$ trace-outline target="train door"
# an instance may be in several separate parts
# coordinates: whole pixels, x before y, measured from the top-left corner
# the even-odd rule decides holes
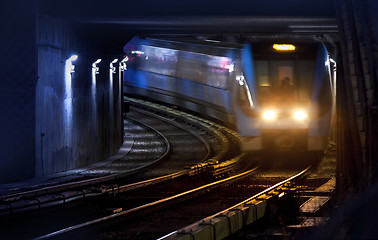
[[[277,82],[276,86],[281,87],[285,85],[286,84],[290,84],[288,85],[294,86],[294,82],[293,66],[289,65],[278,65],[277,68],[276,73],[277,71]]]
[[[276,88],[285,86],[285,84],[289,84],[291,86],[295,86],[295,80],[294,67],[295,63],[291,61],[273,61],[272,64],[272,72],[274,83],[274,87],[276,87]]]
[[[286,61],[273,61],[271,67],[272,65],[272,75],[274,84],[273,88],[273,97],[275,100],[275,105],[279,105],[281,107],[289,107],[297,101],[297,90],[296,92],[297,87],[295,73],[294,69],[295,65],[295,61],[284,60]]]

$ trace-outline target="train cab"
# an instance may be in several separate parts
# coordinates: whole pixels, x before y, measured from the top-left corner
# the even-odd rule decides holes
[[[330,125],[323,123],[330,121],[332,106],[331,78],[329,68],[328,54],[323,45],[318,43],[284,44],[264,43],[262,44],[253,44],[243,51],[246,59],[251,58],[250,64],[252,65],[249,76],[244,76],[246,83],[249,87],[252,98],[253,106],[245,101],[238,101],[244,103],[236,107],[242,129],[240,129],[241,135],[248,136],[243,138],[242,149],[249,151],[255,151],[265,149],[281,152],[298,151],[322,151],[326,143]],[[241,91],[240,98],[247,99],[246,94]],[[249,115],[249,120],[243,121]]]
[[[330,129],[333,106],[333,99],[329,55],[322,42],[315,42],[311,40],[294,42],[283,41],[279,42],[256,41],[243,43],[189,40],[141,38],[135,37],[123,48],[128,59],[127,68],[123,73],[125,94],[139,96],[174,105],[210,118],[216,119],[236,129],[240,137],[241,149],[246,152],[265,151],[290,152],[322,152],[327,144]]]

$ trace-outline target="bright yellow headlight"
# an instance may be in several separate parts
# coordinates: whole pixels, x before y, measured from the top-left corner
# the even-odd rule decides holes
[[[271,110],[267,110],[269,111],[265,111],[262,116],[264,116],[262,117],[266,120],[272,120],[276,118],[277,116],[275,112]]]
[[[301,110],[296,110],[298,111],[295,111],[293,115],[294,119],[299,120],[303,120],[307,118],[308,116],[309,115],[305,112]]]

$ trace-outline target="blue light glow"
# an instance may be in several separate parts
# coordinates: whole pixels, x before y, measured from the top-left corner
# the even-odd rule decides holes
[[[114,79],[113,81],[113,76],[116,72],[117,68],[113,65],[118,62],[118,59],[114,59],[114,60],[110,62],[109,67],[109,119],[112,119],[114,114],[114,92],[113,85]],[[111,128],[113,122],[111,120]]]
[[[65,123],[64,121],[65,131],[65,145],[67,146],[71,146],[71,142],[72,122],[72,117],[73,119],[72,112],[73,112],[72,105],[72,80],[73,74],[75,71],[75,67],[72,62],[78,60],[78,55],[72,55],[72,56],[68,58],[65,62],[65,86],[64,107],[64,115]]]
[[[99,73],[99,67],[97,67],[97,63],[98,65],[101,61],[101,59],[97,59],[96,61],[92,63],[92,84],[91,89],[92,101],[91,106],[92,104],[92,120],[94,123],[94,127],[97,123],[97,103],[96,84],[96,75],[100,74]]]

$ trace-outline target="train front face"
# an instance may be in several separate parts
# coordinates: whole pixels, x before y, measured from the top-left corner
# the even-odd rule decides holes
[[[243,74],[243,79],[246,84],[240,84],[240,90],[244,85],[249,86],[250,101],[242,100],[248,98],[245,88],[239,91],[236,110],[239,132],[242,137],[242,149],[246,151],[253,151],[264,150],[283,153],[294,153],[311,151],[322,152],[328,141],[333,103],[331,75],[328,54],[324,46],[318,43],[286,44],[275,44],[258,44],[248,45],[242,50]]]

